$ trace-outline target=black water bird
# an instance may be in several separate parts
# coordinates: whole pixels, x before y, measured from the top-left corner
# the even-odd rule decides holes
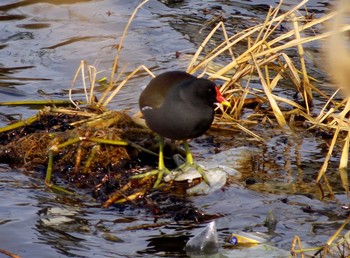
[[[183,140],[186,156],[186,165],[194,166],[201,174],[204,180],[208,183],[206,176],[198,165],[194,164],[192,156],[188,146],[187,139],[199,137],[209,129],[213,121],[215,104],[220,103],[227,106],[231,105],[221,94],[218,87],[210,80],[196,77],[185,72],[179,71],[171,71],[159,75],[153,78],[141,94],[139,100],[139,106],[148,127],[160,136],[159,151],[158,177],[154,187],[158,186],[167,170],[164,164],[163,155],[164,137],[174,140]]]

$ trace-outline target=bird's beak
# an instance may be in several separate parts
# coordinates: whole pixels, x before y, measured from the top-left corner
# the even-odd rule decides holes
[[[221,104],[224,106],[231,107],[231,106],[230,102],[225,99],[220,92],[218,87],[215,87],[216,91],[216,100]]]

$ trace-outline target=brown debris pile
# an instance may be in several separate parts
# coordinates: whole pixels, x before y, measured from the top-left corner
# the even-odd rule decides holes
[[[0,159],[8,164],[28,170],[34,170],[48,167],[50,150],[54,152],[52,169],[53,177],[60,176],[79,187],[91,187],[95,188],[112,181],[119,185],[130,184],[129,176],[137,167],[156,164],[157,156],[143,153],[149,148],[154,148],[156,141],[152,132],[135,123],[127,114],[117,111],[109,111],[99,114],[87,110],[83,111],[78,111],[63,109],[54,109],[48,108],[41,111],[37,116],[37,120],[31,124],[8,131],[2,132],[0,136]]]

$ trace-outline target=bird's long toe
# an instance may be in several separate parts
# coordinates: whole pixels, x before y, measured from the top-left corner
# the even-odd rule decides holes
[[[202,168],[202,167],[195,163],[186,162],[184,163],[177,168],[185,173],[189,168],[194,168],[201,176],[205,183],[209,186],[210,186],[210,182],[206,174]]]

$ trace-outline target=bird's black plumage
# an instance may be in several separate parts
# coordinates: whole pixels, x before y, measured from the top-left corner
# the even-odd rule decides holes
[[[179,71],[174,71],[161,74],[154,78],[147,86],[141,94],[139,100],[139,105],[145,119],[146,123],[151,130],[160,135],[159,148],[159,159],[157,180],[154,184],[155,189],[160,184],[164,173],[169,173],[164,164],[163,155],[163,137],[175,140],[183,140],[186,154],[186,163],[181,168],[188,166],[194,167],[202,176],[205,182],[209,185],[208,179],[200,167],[194,163],[188,144],[186,140],[191,138],[195,138],[203,134],[208,130],[212,123],[214,118],[214,103],[219,102],[225,105],[230,105],[221,94],[217,86],[209,80],[197,78],[187,73]]]
[[[191,138],[195,138],[205,133],[213,123],[215,102],[219,102],[217,96],[218,91],[215,84],[209,80],[197,78],[187,73],[179,71],[173,71],[161,74],[154,78],[143,91],[139,100],[139,104],[147,125],[153,131],[161,136],[175,140],[183,140]]]

